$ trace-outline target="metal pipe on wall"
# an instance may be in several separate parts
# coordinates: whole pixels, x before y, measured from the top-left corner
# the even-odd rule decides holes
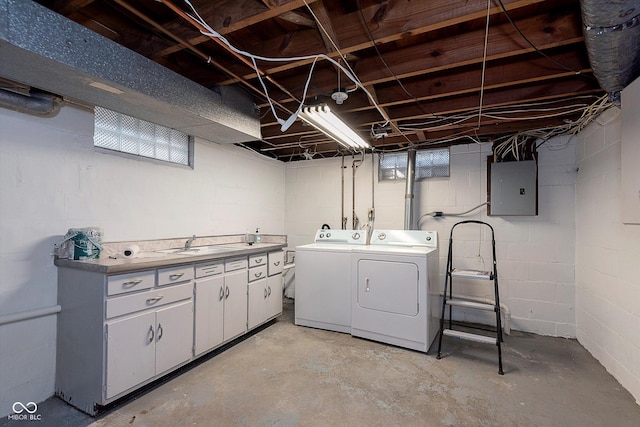
[[[59,305],[43,308],[25,311],[6,315],[0,316],[0,325],[4,325],[33,319],[37,318],[51,315],[59,313],[61,310],[61,306]]]
[[[345,167],[345,157],[343,153],[342,157],[341,168],[341,228],[346,230],[345,204],[345,177],[344,173]]]
[[[35,92],[25,95],[2,89],[0,89],[0,107],[7,108],[24,113],[36,115],[44,117],[48,117],[56,115],[61,108],[62,98],[56,95],[47,93]]]
[[[404,229],[409,230],[413,229],[414,219],[413,209],[414,195],[415,172],[416,154],[416,150],[412,148],[408,150],[407,162],[406,177],[405,211]]]
[[[358,221],[356,213],[356,200],[355,196],[356,190],[356,175],[357,167],[355,158],[354,156],[352,163],[352,229],[358,229]]]

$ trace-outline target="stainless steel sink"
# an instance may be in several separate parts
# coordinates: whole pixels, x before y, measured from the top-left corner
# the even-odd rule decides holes
[[[188,249],[180,248],[161,250],[157,251],[158,252],[166,254],[192,255],[205,255],[222,253],[236,250],[238,249],[214,245],[210,246],[192,247]]]

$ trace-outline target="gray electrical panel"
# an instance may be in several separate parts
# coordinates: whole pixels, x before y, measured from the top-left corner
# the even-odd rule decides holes
[[[537,215],[537,165],[535,160],[529,160],[527,161],[517,161],[490,163],[490,182],[489,195],[490,205],[488,211],[489,215],[496,216],[504,216],[513,215],[532,216]]]

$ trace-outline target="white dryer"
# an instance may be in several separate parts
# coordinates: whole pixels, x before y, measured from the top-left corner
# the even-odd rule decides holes
[[[412,230],[374,230],[371,239],[371,245],[354,248],[352,252],[352,292],[351,335],[420,351],[427,352],[437,333],[439,324],[438,307],[439,296],[438,275],[438,250],[437,233],[432,231]]]
[[[367,236],[365,230],[331,230],[323,229],[317,231],[313,244],[296,246],[296,276],[294,309],[296,325],[312,327],[345,333],[351,333],[351,254],[353,249],[366,244]]]

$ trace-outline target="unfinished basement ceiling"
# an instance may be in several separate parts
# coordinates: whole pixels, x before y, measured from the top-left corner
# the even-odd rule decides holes
[[[339,61],[337,47],[371,97],[352,83],[327,60],[318,60],[311,78],[305,103],[325,102],[379,151],[472,142],[469,138],[488,141],[523,130],[559,126],[578,119],[586,108],[604,94],[592,73],[584,41],[579,0],[502,0],[506,14],[499,2],[459,0],[225,0],[221,1],[191,0],[200,16],[236,48],[265,57],[295,57],[323,53]],[[243,144],[263,154],[285,161],[313,158],[330,157],[344,152],[339,145],[298,120],[284,133],[271,111],[255,71],[217,41],[202,34],[183,12],[191,12],[183,0],[37,0],[42,5],[206,87],[237,85],[252,95],[260,107],[262,139]],[[264,81],[279,117],[286,120],[299,106],[311,66],[311,59],[285,62],[256,62],[267,77]],[[349,98],[338,106],[331,96],[339,86],[345,89]],[[371,98],[381,107],[377,110]]]

